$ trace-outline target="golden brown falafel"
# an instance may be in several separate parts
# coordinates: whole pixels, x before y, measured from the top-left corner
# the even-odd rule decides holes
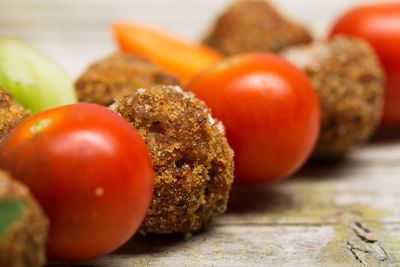
[[[175,78],[167,74],[147,60],[130,54],[118,53],[99,61],[90,66],[86,72],[81,75],[75,83],[78,100],[81,102],[95,103],[101,105],[107,106],[111,104],[118,98],[131,93],[140,88],[146,88],[158,85],[178,85],[179,81]]]
[[[217,20],[214,27],[205,39],[204,43],[226,55],[232,55],[247,52],[259,52],[263,51],[270,52],[277,52],[290,45],[309,43],[312,38],[305,28],[288,20],[283,16],[265,0],[240,0],[233,3]]]
[[[222,123],[212,118],[209,110],[203,102],[190,93],[183,93],[178,86],[159,86],[149,89],[140,89],[135,93],[120,99],[113,105],[113,109],[132,124],[139,132],[144,139],[152,156],[154,172],[154,188],[152,204],[141,227],[141,232],[161,234],[170,233],[192,233],[211,223],[215,216],[225,212],[229,193],[233,179],[233,152],[226,140]]]
[[[16,126],[31,115],[30,111],[25,109],[16,102],[9,93],[0,88],[0,141],[5,136]]]
[[[15,267],[33,267],[42,266],[46,260],[45,250],[47,235],[48,221],[39,205],[30,194],[28,189],[23,185],[12,179],[4,172],[0,170],[0,266]]]
[[[299,67],[307,74],[318,93],[321,107],[321,132],[319,140],[314,152],[314,158],[335,158],[343,156],[352,148],[368,140],[378,125],[382,113],[384,77],[382,69],[372,49],[366,41],[354,38],[338,37],[329,42],[315,42],[309,45],[290,48],[282,52],[283,56]]]

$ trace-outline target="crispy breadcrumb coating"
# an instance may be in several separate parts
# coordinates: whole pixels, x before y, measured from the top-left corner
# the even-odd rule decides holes
[[[224,12],[220,16],[217,20],[214,27],[204,41],[204,43],[226,55],[232,55],[247,52],[259,52],[263,51],[270,52],[277,52],[290,45],[309,43],[312,38],[305,28],[289,20],[282,15],[266,1],[262,0],[241,0],[235,2]]]
[[[375,53],[366,41],[354,38],[340,37],[328,42],[315,42],[309,45],[290,48],[282,53],[287,59],[302,69],[309,77],[318,93],[321,107],[321,134],[314,153],[314,157],[323,158],[335,158],[343,156],[354,147],[368,140],[378,125],[382,113],[384,82],[384,74]]]
[[[170,233],[192,233],[200,230],[205,226],[211,223],[215,216],[226,211],[229,192],[233,181],[233,151],[228,145],[222,123],[212,118],[210,111],[202,101],[198,99],[191,93],[182,92],[178,86],[157,86],[150,89],[140,89],[135,93],[120,99],[112,108],[133,125],[145,140],[152,157],[155,176],[154,181],[154,190],[152,204],[140,229],[142,234],[149,233],[161,234]]]
[[[0,266],[9,267],[36,267],[44,265],[46,261],[46,255],[45,251],[46,245],[48,225],[48,221],[42,210],[36,201],[31,195],[26,187],[18,182],[10,178],[9,175],[0,170],[0,207],[4,207],[0,211],[0,222],[7,217],[7,212],[13,212],[6,208],[9,202],[16,202],[26,206],[18,217],[7,227],[5,232],[0,237]]]
[[[0,141],[16,126],[31,115],[30,111],[25,109],[16,102],[9,93],[0,88]]]
[[[89,67],[88,70],[79,77],[75,84],[78,100],[81,102],[93,103],[106,106],[110,105],[118,98],[131,93],[140,88],[146,88],[158,85],[178,85],[179,81],[175,78],[164,72],[156,66],[147,60],[131,54],[117,53],[107,58],[100,60]]]

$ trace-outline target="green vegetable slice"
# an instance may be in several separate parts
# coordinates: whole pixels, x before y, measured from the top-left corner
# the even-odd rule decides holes
[[[19,104],[35,113],[58,106],[75,103],[77,102],[74,86],[71,80],[62,68],[59,67],[53,60],[31,47],[17,40],[11,39],[5,39],[0,42],[0,85],[4,90],[8,91]]]
[[[0,242],[4,237],[7,231],[12,225],[20,216],[26,208],[27,206],[25,202],[21,200],[0,200]]]

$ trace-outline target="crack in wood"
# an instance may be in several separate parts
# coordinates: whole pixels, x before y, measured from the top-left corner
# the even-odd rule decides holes
[[[377,242],[377,240],[371,233],[370,235],[370,230],[362,226],[362,224],[358,222],[355,222],[351,227],[355,234],[362,240],[366,242],[371,243]]]
[[[366,232],[367,233],[371,232],[370,231],[370,230],[364,227],[363,226],[361,223],[357,222],[355,222],[355,225]]]
[[[385,261],[389,258],[388,257],[387,253],[383,247],[379,242],[380,241],[376,242],[376,246],[373,247],[377,249],[373,251],[375,252],[375,254],[377,259],[381,261]]]
[[[367,258],[369,255],[381,262],[385,261],[389,258],[385,250],[379,241],[379,240],[374,237],[369,229],[365,227],[359,222],[354,222],[356,223],[351,224],[351,228],[355,234],[358,238],[358,240],[362,242],[358,246],[354,243],[350,241],[347,242],[348,248],[355,258],[359,262],[364,265],[367,265]],[[359,247],[363,245],[363,248]]]
[[[347,242],[348,248],[353,255],[355,259],[359,262],[364,265],[367,265],[366,261],[364,260],[365,258],[365,256],[361,255],[360,251],[366,254],[370,253],[369,252],[356,247],[355,246],[352,242],[349,241]]]

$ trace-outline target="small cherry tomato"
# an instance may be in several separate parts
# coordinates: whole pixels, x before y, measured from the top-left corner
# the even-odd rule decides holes
[[[69,262],[91,259],[113,251],[125,242],[136,232],[147,212],[152,196],[153,174],[151,159],[147,147],[135,128],[111,110],[100,106],[89,104],[74,104],[48,110],[31,117],[18,126],[7,135],[0,144],[0,167],[10,172],[14,178],[26,184],[44,209],[50,220],[50,230],[48,244],[48,256],[52,259]]]
[[[225,60],[199,75],[187,85],[186,90],[192,91],[212,109],[213,114],[223,122],[226,128],[227,138],[235,153],[235,183],[241,185],[250,185],[270,182],[290,175],[302,166],[309,156],[313,149],[318,137],[320,125],[320,114],[318,97],[309,80],[302,72],[286,61],[275,55],[263,53],[254,53],[236,56]]]
[[[384,3],[372,4],[358,7],[351,10],[338,19],[331,32],[331,36],[341,34],[357,36],[364,38],[372,45],[378,55],[385,70],[387,78],[387,82],[386,86],[384,111],[382,121],[382,126],[400,126],[400,2],[394,3]]]

